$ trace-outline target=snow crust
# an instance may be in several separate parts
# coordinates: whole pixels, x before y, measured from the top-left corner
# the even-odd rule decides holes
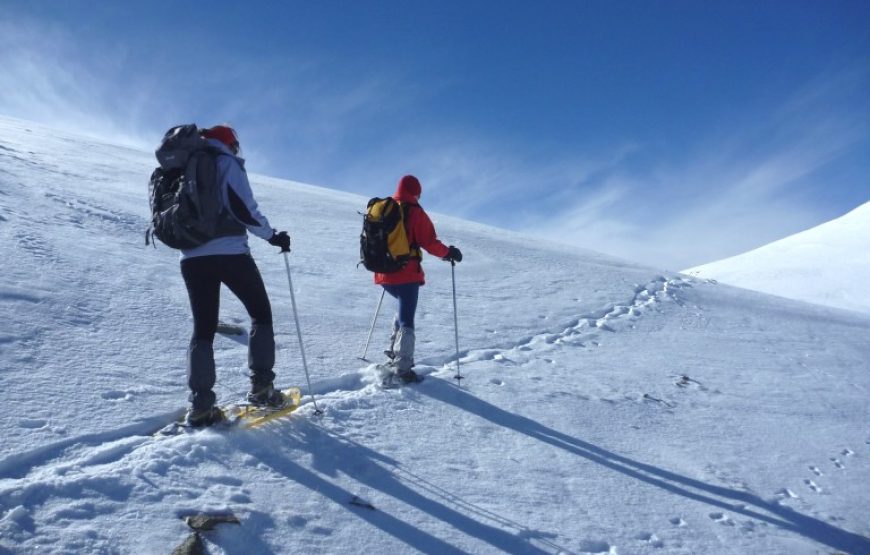
[[[294,238],[290,266],[313,387],[296,415],[258,429],[157,437],[151,434],[185,409],[185,351],[192,324],[175,251],[144,246],[151,154],[0,117],[0,400],[0,553],[169,553],[192,533],[182,518],[198,512],[233,512],[241,520],[202,534],[209,553],[526,553],[531,554],[870,553],[869,316],[780,299],[561,246],[433,213],[441,239],[461,247],[466,258],[455,270],[463,383],[457,388],[450,265],[428,256],[418,315],[418,368],[426,381],[400,390],[376,388],[372,367],[359,359],[380,292],[357,262],[362,197],[254,174],[252,184],[265,215]],[[272,299],[276,321],[279,385],[305,385],[283,261],[274,248],[252,237],[252,248]],[[246,391],[246,345],[221,335],[215,342],[219,399],[236,400]],[[241,303],[225,293],[220,318],[231,323],[247,323]],[[393,305],[378,320],[369,358],[385,347]],[[820,262],[818,289],[836,288],[830,269]],[[371,196],[389,194],[393,183],[372,184]],[[312,393],[325,415],[313,415]]]
[[[740,255],[686,270],[687,274],[753,290],[822,305],[870,313],[870,296],[867,291],[870,277],[870,201],[844,215],[844,216]]]

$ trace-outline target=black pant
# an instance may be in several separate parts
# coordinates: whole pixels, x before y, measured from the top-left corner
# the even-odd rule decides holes
[[[188,293],[194,322],[194,329],[188,351],[188,384],[191,390],[191,402],[196,410],[207,408],[215,404],[215,396],[212,390],[216,380],[213,348],[213,342],[218,322],[221,284],[225,284],[243,304],[251,319],[248,360],[248,366],[252,373],[252,385],[255,389],[272,383],[274,379],[275,346],[270,302],[261,276],[255,262],[249,254],[236,255],[218,255],[189,258],[181,262],[181,270]]]

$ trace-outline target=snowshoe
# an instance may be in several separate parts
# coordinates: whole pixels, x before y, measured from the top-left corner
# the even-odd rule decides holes
[[[412,370],[408,370],[403,372],[398,371],[392,366],[380,367],[382,374],[381,387],[389,389],[420,382],[423,380],[423,377]]]
[[[421,381],[420,377],[417,373],[412,370],[408,370],[406,371],[397,373],[396,377],[404,384],[415,383]]]
[[[184,424],[189,427],[196,428],[211,426],[217,423],[224,421],[226,418],[222,410],[219,407],[213,406],[206,409],[202,409],[198,410],[191,407],[188,411],[185,417]]]
[[[273,384],[268,384],[267,386],[251,391],[247,396],[248,403],[260,407],[265,407],[278,408],[284,406],[286,398],[284,394],[279,390],[274,389]]]

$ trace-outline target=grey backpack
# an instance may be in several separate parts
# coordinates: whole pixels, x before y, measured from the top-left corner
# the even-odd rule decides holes
[[[151,225],[146,234],[146,244],[155,237],[167,246],[177,249],[190,249],[201,245],[219,235],[218,231],[223,205],[216,173],[216,157],[221,152],[202,138],[196,124],[175,126],[167,131],[155,153],[160,166],[153,171],[150,179],[149,190],[151,214]]]

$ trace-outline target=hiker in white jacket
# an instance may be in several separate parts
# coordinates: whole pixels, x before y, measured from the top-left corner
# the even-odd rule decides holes
[[[247,398],[253,404],[277,406],[283,404],[283,395],[273,387],[274,378],[275,346],[270,302],[261,276],[248,247],[248,231],[283,250],[289,250],[290,238],[286,231],[277,232],[260,212],[252,192],[244,166],[244,160],[238,156],[240,147],[237,135],[231,127],[220,125],[202,131],[202,136],[216,149],[214,178],[219,184],[224,209],[219,216],[215,238],[197,247],[181,250],[181,270],[189,296],[194,323],[194,329],[188,351],[188,384],[191,390],[191,407],[186,417],[190,426],[207,426],[225,418],[215,404],[214,384],[216,379],[213,345],[217,327],[221,284],[226,285],[244,305],[251,319],[248,365],[251,372],[251,390]]]

